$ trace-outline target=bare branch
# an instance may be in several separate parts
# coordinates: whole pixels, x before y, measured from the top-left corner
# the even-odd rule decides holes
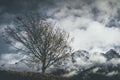
[[[44,20],[40,20],[39,17],[31,15],[29,16],[27,16],[24,18],[20,17],[17,17],[15,20],[15,27],[12,27],[8,26],[5,30],[10,39],[12,38],[13,40],[22,44],[25,48],[26,54],[29,58],[29,61],[39,63],[37,64],[41,63],[42,65],[42,72],[45,72],[45,70],[55,63],[62,59],[66,58],[71,51],[71,47],[69,45],[69,34],[65,32],[65,31],[55,27],[56,26]],[[28,17],[27,19],[26,17]]]

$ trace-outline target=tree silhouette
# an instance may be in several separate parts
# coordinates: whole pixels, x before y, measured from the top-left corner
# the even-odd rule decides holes
[[[18,42],[22,44],[23,46],[22,48],[18,48],[23,52],[27,55],[27,56],[26,60],[31,63],[35,63],[40,65],[40,71],[41,69],[44,74],[46,70],[46,69],[50,67],[50,66],[67,57],[71,51],[71,48],[69,44],[71,41],[69,39],[69,34],[65,32],[65,31],[61,29],[56,27],[51,23],[44,20],[41,20],[39,16],[37,15],[26,15],[28,16],[24,15],[26,16],[16,17],[16,18],[14,22],[14,27],[8,26],[5,30],[6,33],[9,38],[7,38],[10,43],[14,45],[14,42]]]

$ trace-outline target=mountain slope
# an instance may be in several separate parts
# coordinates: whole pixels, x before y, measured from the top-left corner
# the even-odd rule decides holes
[[[93,67],[92,67],[83,71],[84,72],[79,72],[78,74],[74,76],[69,78],[69,80],[120,80],[120,66],[118,67],[114,67],[110,66],[106,68],[105,67],[95,66]]]
[[[110,60],[114,58],[120,58],[119,52],[118,54],[115,50],[111,49],[109,51],[102,55],[108,59],[106,60]]]

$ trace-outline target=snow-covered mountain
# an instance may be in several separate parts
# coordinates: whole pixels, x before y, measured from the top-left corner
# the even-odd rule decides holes
[[[82,71],[80,70],[73,74],[75,76],[71,77],[71,79],[69,80],[120,80],[120,57],[119,52],[118,54],[115,50],[111,49],[105,53],[100,53],[102,54],[97,53],[93,53],[93,54],[87,52],[87,53],[86,55],[86,51],[82,51],[81,53],[81,51],[77,51],[73,53],[75,55],[71,57],[75,57],[72,59],[82,58],[80,57],[85,58],[82,60],[86,60],[86,63],[90,64],[90,63],[92,64],[87,66],[90,66],[86,68],[84,67]],[[96,62],[93,60],[95,59],[91,60],[91,58],[95,58],[92,56],[96,56],[95,60],[96,59],[96,61],[98,61],[97,60],[99,57],[103,57],[105,58],[105,62],[101,63],[100,62]],[[79,67],[79,69],[81,65],[80,63]],[[79,66],[75,67],[78,68],[78,67]],[[73,62],[76,63],[78,62]],[[78,55],[80,56],[77,56]],[[102,58],[101,59],[102,61]]]
[[[80,50],[76,51],[71,55],[73,64],[72,64],[74,67],[74,69],[79,70],[84,70],[90,68],[94,66],[106,66],[104,67],[109,66],[116,66],[120,64],[120,57],[119,52],[118,54],[115,50],[111,49],[105,53],[90,53],[84,50]]]
[[[69,80],[119,80],[120,78],[120,66],[116,67],[112,67],[110,66],[106,69],[105,67],[95,66],[94,66],[90,68],[78,73],[78,74],[74,76]]]
[[[63,63],[58,65],[62,66],[60,67],[66,69],[66,70],[70,70],[83,71],[89,69],[89,68],[97,66],[98,68],[98,66],[103,68],[103,67],[107,69],[108,66],[112,66],[112,67],[116,66],[117,67],[120,63],[120,57],[119,52],[118,54],[115,50],[111,49],[105,53],[90,53],[84,50],[79,50],[74,52],[70,55],[70,59],[67,60]],[[20,61],[18,62],[17,62],[14,64],[5,64],[1,65],[1,69],[5,69],[7,70],[12,69],[10,70],[25,71],[32,71],[34,70],[29,67],[24,63]]]
[[[99,63],[99,60],[98,62],[99,58],[101,62],[104,57],[104,61],[107,61],[105,62],[110,61],[114,59],[119,59],[120,58],[120,54],[115,51],[114,49],[111,49],[105,53],[90,53],[84,50],[80,50],[76,51],[71,55],[73,63],[77,62],[80,58],[81,59],[84,61],[93,62],[98,61],[97,63]]]
[[[120,58],[119,52],[118,54],[115,50],[111,49],[109,51],[102,55],[105,57],[106,57],[107,60],[110,60],[114,58]]]
[[[77,51],[76,51],[71,55],[73,63],[76,62],[77,62],[77,60],[81,58],[82,59],[85,61],[88,61],[89,60],[89,56],[91,56],[88,54],[90,53],[84,50],[79,50]]]

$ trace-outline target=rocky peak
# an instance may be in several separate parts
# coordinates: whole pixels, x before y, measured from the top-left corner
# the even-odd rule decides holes
[[[89,58],[89,52],[88,52],[84,50],[77,50],[79,51],[75,51],[72,55],[71,54],[73,62],[75,62],[77,58],[84,58],[84,60],[88,60]]]
[[[114,58],[120,58],[119,52],[118,54],[114,49],[111,49],[105,53],[104,56],[108,59],[106,60],[110,60]]]

